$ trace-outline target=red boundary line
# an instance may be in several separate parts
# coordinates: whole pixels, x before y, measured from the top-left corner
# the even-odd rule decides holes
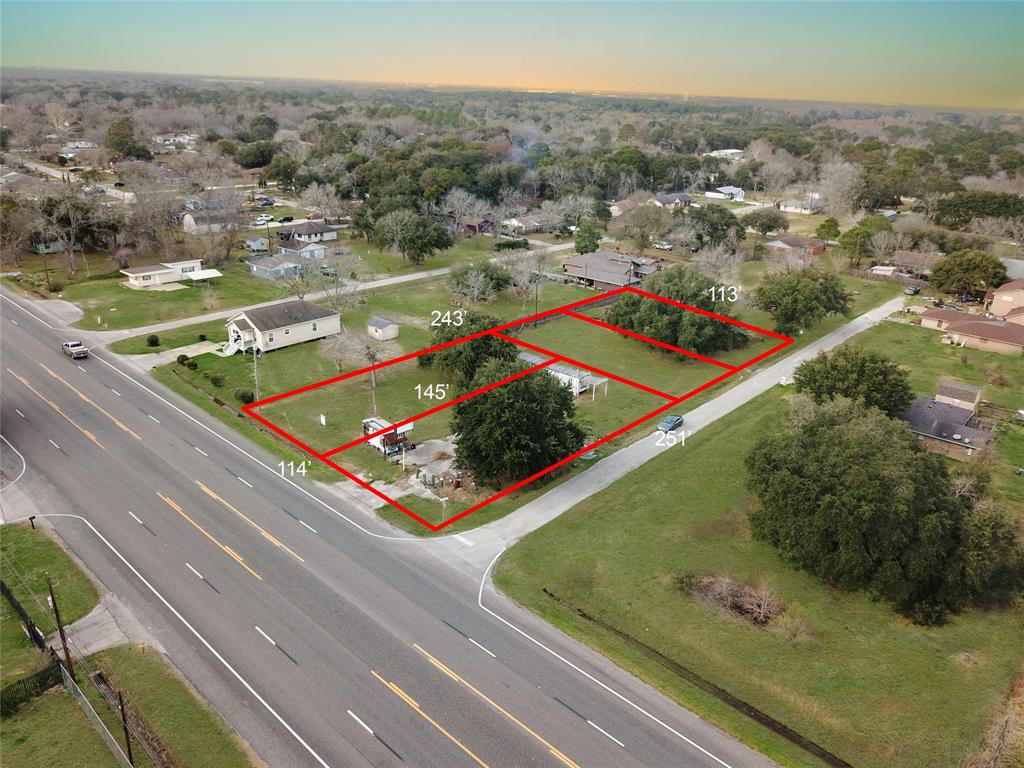
[[[321,454],[320,458],[328,457],[394,430],[405,425],[447,409],[455,405],[543,369],[553,364],[557,361],[552,359],[531,367],[486,386],[460,396],[408,418],[404,419],[389,426]]]
[[[668,394],[626,378],[583,363],[550,350],[518,339],[496,331],[495,336],[506,340],[516,345],[524,347],[549,356],[553,358],[548,364],[555,362],[566,362],[583,369],[587,370],[628,385],[664,399],[671,400],[676,396]]]
[[[567,310],[564,314],[569,317],[579,319],[617,333],[628,336],[683,355],[730,370],[735,371],[736,367],[730,364],[654,339],[603,321]]]
[[[434,532],[439,531],[485,506],[515,491],[690,398],[794,343],[792,338],[628,286],[499,326],[393,359],[389,361],[308,385],[243,406],[243,411],[278,434]],[[257,413],[255,408],[301,393],[474,339],[488,334],[507,339],[520,346],[529,347],[553,358],[518,375],[526,375],[561,360],[669,399],[660,407],[584,447],[546,468],[516,483],[456,515],[439,525],[433,524],[330,459],[329,455],[343,449],[335,449],[326,454],[319,453]],[[506,329],[527,325],[538,319],[556,314],[563,314],[603,325],[600,321],[574,314],[571,310],[610,295],[618,295],[629,292],[668,304],[778,339],[780,343],[709,381],[678,397],[666,395],[627,379],[619,377],[500,333]],[[453,401],[393,425],[389,430],[457,403]],[[499,382],[477,392],[466,395],[464,400],[507,382]],[[636,338],[657,345],[662,345],[654,339],[637,334]],[[625,330],[608,324],[609,329],[620,332]],[[721,365],[728,365],[708,358],[706,362]],[[696,355],[681,349],[674,348],[679,353]],[[352,445],[371,439],[371,435]]]

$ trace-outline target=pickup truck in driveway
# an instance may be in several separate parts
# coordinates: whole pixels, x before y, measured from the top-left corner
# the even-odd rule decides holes
[[[78,359],[87,358],[89,355],[89,350],[79,341],[64,341],[61,346],[63,353],[73,359]]]

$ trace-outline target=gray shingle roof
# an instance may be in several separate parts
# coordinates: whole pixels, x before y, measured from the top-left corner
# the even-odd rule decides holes
[[[970,410],[939,402],[927,397],[915,399],[903,417],[912,432],[948,442],[981,449],[987,446],[992,440],[992,433],[965,425],[974,413]]]
[[[294,300],[273,305],[249,309],[240,314],[249,320],[258,330],[263,331],[273,330],[319,319],[338,315],[339,313],[302,300]]]

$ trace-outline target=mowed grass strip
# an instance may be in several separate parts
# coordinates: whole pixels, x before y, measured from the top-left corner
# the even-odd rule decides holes
[[[116,768],[120,765],[78,704],[62,687],[57,687],[23,704],[13,716],[4,718],[0,734],[0,750],[5,768],[38,768],[42,766],[59,766],[63,768]]]
[[[194,768],[247,768],[257,763],[249,754],[244,744],[213,709],[195,695],[187,683],[174,672],[157,652],[146,646],[121,645],[92,655],[88,658],[92,667],[102,670],[113,688],[121,691],[128,702],[144,715],[162,741],[182,764]],[[120,719],[101,703],[94,687],[90,689],[90,698],[114,734]]]
[[[220,319],[183,326],[158,333],[159,345],[149,346],[148,341],[149,333],[116,341],[109,346],[114,353],[129,355],[157,353],[198,343],[203,340],[199,338],[201,334],[206,336],[205,342],[222,343],[227,341],[226,320]]]
[[[744,458],[755,441],[785,418],[783,395],[777,389],[759,397],[660,456],[516,544],[500,561],[495,582],[509,595],[785,765],[814,765],[804,754],[718,702],[698,692],[639,652],[544,595],[544,588],[712,681],[858,766],[953,766],[972,749],[1020,671],[1024,653],[1020,635],[1024,612],[971,610],[939,628],[919,628],[865,595],[843,593],[785,565],[770,547],[751,540],[745,516],[753,501],[746,491]],[[789,614],[807,620],[811,636],[794,644],[782,632],[761,630],[722,614],[676,588],[676,577],[687,573],[725,575],[750,584],[769,586],[787,605]]]

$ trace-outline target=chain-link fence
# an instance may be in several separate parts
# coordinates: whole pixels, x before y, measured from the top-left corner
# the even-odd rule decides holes
[[[110,732],[75,681],[64,666],[58,662],[61,671],[63,682],[69,692],[85,713],[101,736],[114,756],[123,768],[133,768],[131,764],[118,742]]]

